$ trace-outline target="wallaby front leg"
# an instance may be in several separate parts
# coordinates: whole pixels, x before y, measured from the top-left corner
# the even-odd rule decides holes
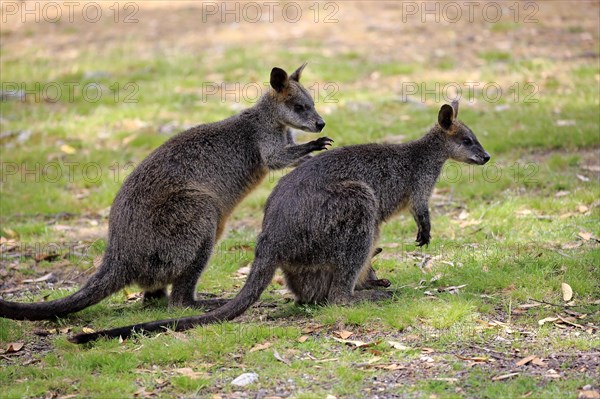
[[[423,205],[417,206],[412,209],[411,212],[418,227],[418,232],[416,240],[419,246],[428,245],[430,241],[430,219],[429,215],[428,204],[426,203]]]
[[[273,153],[266,157],[266,164],[271,170],[281,169],[291,165],[298,160],[312,152],[323,150],[332,144],[333,140],[326,137],[321,137],[321,138],[299,145],[293,145],[287,146],[280,150]]]

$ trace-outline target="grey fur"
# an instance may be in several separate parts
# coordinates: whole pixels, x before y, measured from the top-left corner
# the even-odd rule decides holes
[[[281,179],[267,201],[262,232],[258,238],[253,266],[246,282],[238,295],[225,305],[204,315],[158,321],[74,336],[70,342],[83,343],[102,337],[128,337],[134,331],[158,331],[168,327],[181,331],[198,325],[233,319],[242,313],[257,300],[268,285],[278,267],[282,269],[289,289],[293,292],[298,303],[317,303],[350,304],[358,301],[390,298],[390,292],[377,290],[354,291],[357,283],[371,275],[370,261],[381,223],[405,208],[409,208],[418,226],[417,242],[419,246],[428,244],[430,240],[430,226],[428,202],[435,183],[446,160],[450,159],[482,165],[490,159],[469,128],[455,118],[459,104],[443,105],[438,116],[438,124],[419,140],[399,145],[366,144],[339,148],[323,153],[304,163]]]
[[[326,149],[332,142],[327,136],[298,146],[294,142],[289,128],[295,128],[310,132],[320,132],[325,124],[315,109],[313,100],[299,81],[304,64],[289,77],[285,71],[274,67],[271,73],[272,90],[262,96],[256,105],[223,121],[196,126],[171,138],[144,159],[123,184],[113,203],[109,217],[108,245],[99,269],[79,291],[68,297],[53,301],[38,303],[24,303],[0,301],[0,317],[31,320],[50,319],[78,311],[98,302],[127,285],[136,283],[144,289],[146,299],[165,297],[167,285],[173,284],[169,302],[170,306],[187,306],[210,307],[224,305],[225,300],[195,300],[195,286],[211,255],[212,249],[222,232],[227,218],[237,204],[272,170],[284,168],[305,159],[311,152]]]

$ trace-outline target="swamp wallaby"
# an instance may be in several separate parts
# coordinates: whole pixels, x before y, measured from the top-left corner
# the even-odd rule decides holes
[[[50,319],[81,310],[98,302],[128,285],[137,284],[144,290],[144,299],[165,297],[167,285],[173,284],[168,303],[172,306],[186,306],[213,307],[225,304],[225,300],[195,300],[195,289],[200,276],[232,210],[271,170],[280,169],[305,160],[311,152],[325,149],[333,141],[326,136],[299,146],[294,143],[290,128],[319,133],[326,124],[316,111],[310,93],[299,83],[305,63],[290,76],[281,68],[273,68],[270,77],[271,89],[260,98],[256,105],[222,121],[197,126],[172,137],[143,160],[125,181],[114,201],[109,216],[108,245],[99,269],[79,291],[62,299],[40,303],[23,303],[0,301],[0,317],[31,320]]]
[[[380,224],[404,208],[409,208],[418,226],[417,242],[420,247],[430,242],[430,224],[428,204],[434,185],[446,160],[451,159],[472,164],[484,165],[490,158],[471,130],[457,119],[458,103],[451,105],[443,105],[439,111],[438,124],[419,140],[397,145],[369,144],[337,148],[312,158],[281,179],[267,201],[261,234],[257,242],[253,266],[246,282],[239,294],[225,305],[203,315],[146,323],[94,333],[74,336],[71,342],[82,343],[102,337],[129,337],[133,331],[148,332],[171,328],[180,331],[198,325],[233,319],[242,313],[256,301],[269,284],[277,268],[282,269],[288,286],[299,303],[316,303],[349,304],[363,300],[377,300],[391,296],[389,291],[373,290],[354,291],[357,283],[371,275],[370,260],[378,236]]]

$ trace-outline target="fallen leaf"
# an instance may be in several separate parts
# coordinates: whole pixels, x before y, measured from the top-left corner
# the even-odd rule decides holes
[[[82,330],[82,332],[87,334],[94,333],[95,331],[94,329],[87,327],[83,327]]]
[[[203,372],[194,371],[192,368],[187,367],[185,368],[179,368],[172,370],[175,372],[183,376],[187,377],[191,379],[198,379],[203,377],[207,377],[207,373]]]
[[[354,334],[355,333],[346,330],[342,330],[340,331],[336,331],[333,333],[337,335],[342,339],[346,339],[350,337],[350,336]]]
[[[404,345],[399,342],[393,341],[387,341],[389,345],[393,347],[394,349],[403,350],[408,350],[413,349]]]
[[[313,332],[317,331],[323,328],[324,326],[320,324],[309,324],[309,325],[303,328],[302,333],[305,334],[309,334]]]
[[[275,359],[278,359],[276,360],[280,361],[289,366],[291,365],[291,362],[287,359],[283,358],[277,351],[278,350],[274,349],[273,352]]]
[[[307,335],[303,335],[299,337],[297,341],[301,343],[303,343],[310,337]]]
[[[259,376],[255,373],[243,373],[234,379],[231,383],[232,385],[241,386],[245,386],[257,381]]]
[[[566,196],[570,194],[570,191],[558,191],[555,195],[555,197],[559,198],[562,197]]]
[[[578,399],[600,399],[600,391],[596,390],[592,390],[591,389],[587,390],[580,390],[578,395]]]
[[[554,322],[558,320],[560,320],[556,317],[546,317],[546,318],[539,320],[538,319],[538,324],[541,326],[545,324],[547,322]]]
[[[377,344],[377,342],[371,342],[369,343],[361,341],[350,340],[340,339],[335,337],[331,337],[335,340],[342,343],[357,347],[358,348],[363,348],[373,346]]]
[[[420,348],[423,353],[433,353],[435,350],[431,348],[426,347],[422,347]]]
[[[489,362],[490,360],[490,358],[484,357],[464,357],[460,355],[454,355],[458,358],[462,360],[472,361],[477,363],[484,362]]]
[[[73,147],[67,144],[64,144],[60,146],[60,149],[63,153],[71,155],[76,153],[76,149]]]
[[[580,174],[576,174],[576,177],[580,180],[584,182],[587,182],[591,180],[589,178],[585,176]]]
[[[587,232],[581,231],[578,234],[578,236],[582,238],[583,240],[588,241],[592,238],[592,234]]]
[[[573,296],[573,292],[572,289],[569,284],[565,283],[562,283],[561,286],[563,296],[563,300],[566,302],[570,301],[571,300]]]
[[[20,342],[12,342],[14,343],[9,343],[5,352],[6,353],[14,353],[19,351],[24,347],[24,343]]]
[[[535,354],[530,356],[526,357],[522,359],[516,363],[516,366],[522,366],[527,364],[536,358]]]
[[[585,205],[579,205],[577,209],[579,213],[585,213],[590,209]]]
[[[493,381],[498,381],[508,379],[519,375],[519,373],[515,373],[510,373],[498,376],[492,378]]]
[[[266,342],[262,344],[257,344],[248,351],[251,353],[257,351],[259,351],[264,350],[268,348],[273,344],[269,342]]]
[[[543,360],[537,357],[535,357],[532,361],[531,363],[537,366],[546,367],[547,365]]]
[[[576,121],[574,120],[556,120],[555,125],[560,127],[569,126],[574,126],[576,125]]]
[[[29,283],[40,282],[46,281],[54,277],[53,273],[49,273],[41,277],[34,279],[26,279],[21,282],[25,283]]]

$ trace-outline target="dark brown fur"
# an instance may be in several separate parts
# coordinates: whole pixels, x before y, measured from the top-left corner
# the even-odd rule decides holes
[[[301,165],[281,180],[267,201],[262,232],[258,238],[253,266],[246,282],[238,295],[224,306],[203,315],[146,323],[72,337],[71,342],[82,343],[102,337],[127,337],[134,331],[158,331],[168,327],[181,331],[197,325],[233,319],[242,313],[256,301],[270,282],[277,268],[282,268],[288,286],[295,296],[298,303],[317,303],[349,304],[364,300],[377,300],[391,297],[389,291],[371,290],[354,291],[359,277],[371,274],[370,262],[381,224],[404,207],[409,207],[418,226],[417,245],[427,245],[430,240],[430,228],[428,200],[445,161],[450,159],[482,165],[490,159],[469,128],[455,118],[458,112],[458,103],[452,106],[445,105],[440,109],[437,125],[422,138],[406,144],[392,145],[369,144],[338,148],[319,155]]]
[[[54,301],[38,303],[19,303],[0,300],[0,317],[31,320],[50,319],[78,311],[98,302],[127,285],[137,284],[144,289],[146,299],[165,298],[167,285],[173,285],[169,301],[170,306],[221,306],[226,300],[195,300],[195,286],[210,257],[214,245],[223,231],[227,218],[235,207],[265,176],[269,170],[280,169],[306,159],[311,152],[325,149],[332,141],[325,137],[298,146],[293,141],[290,128],[319,133],[325,124],[314,108],[314,103],[308,92],[299,82],[304,64],[290,76],[280,68],[273,68],[271,75],[272,90],[261,97],[256,105],[223,121],[197,126],[171,138],[148,156],[125,181],[113,203],[109,217],[108,245],[99,269],[79,291],[70,296]]]

